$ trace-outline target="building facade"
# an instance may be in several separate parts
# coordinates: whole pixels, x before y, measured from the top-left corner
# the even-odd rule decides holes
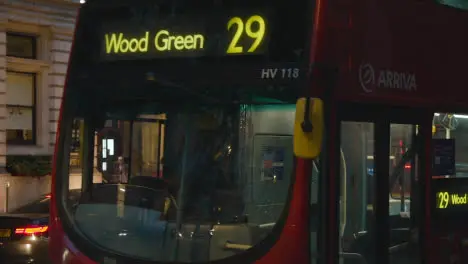
[[[82,0],[3,0],[0,4],[0,174],[24,176],[42,176],[48,174],[43,171],[31,171],[28,167],[38,168],[42,163],[47,163],[50,172],[50,162],[54,151],[61,100],[63,92],[77,11]],[[100,181],[101,171],[112,175],[112,168],[116,167],[118,158],[126,158],[133,152],[132,171],[135,175],[159,175],[162,168],[164,121],[164,116],[156,116],[153,122],[132,125],[133,131],[131,137],[125,133],[128,129],[125,122],[110,122],[117,126],[116,131],[120,139],[116,144],[121,145],[121,151],[108,157],[101,157],[105,146],[101,143],[115,139],[102,138],[96,133],[95,145],[94,176],[99,177],[94,181]],[[82,130],[80,121],[76,119],[73,126],[70,165],[73,174],[80,175],[80,156]],[[140,145],[137,143],[144,141],[152,144]],[[110,154],[114,151],[106,149]],[[0,179],[0,194],[2,184]]]
[[[0,172],[4,173],[18,167],[14,164],[22,157],[42,157],[50,162],[50,158],[53,154],[57,128],[57,124],[73,34],[76,12],[80,4],[79,1],[53,0],[6,0],[0,2]]]

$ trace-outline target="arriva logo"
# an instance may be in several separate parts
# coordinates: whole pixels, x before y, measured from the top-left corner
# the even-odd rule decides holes
[[[375,84],[375,74],[374,69],[371,64],[366,63],[368,64],[361,64],[360,68],[359,69],[359,79],[362,89],[367,93],[373,92],[372,91],[372,89]]]
[[[395,89],[410,92],[417,91],[417,84],[415,74],[404,72],[398,72],[390,70],[379,70],[376,72],[373,66],[369,63],[362,63],[359,68],[359,81],[362,88],[364,92],[368,93],[372,92],[375,88],[391,89]]]

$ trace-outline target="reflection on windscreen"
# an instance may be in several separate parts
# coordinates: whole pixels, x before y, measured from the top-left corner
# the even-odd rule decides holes
[[[12,213],[23,214],[48,214],[49,212],[50,197],[48,196],[44,196],[39,199],[33,202],[23,206],[13,211]]]
[[[184,262],[207,261],[225,258],[243,252],[266,238],[279,219],[285,206],[293,168],[292,147],[292,136],[294,113],[294,105],[277,105],[245,105],[201,106],[181,108],[169,107],[165,108],[159,105],[140,105],[146,111],[111,112],[106,115],[107,121],[94,128],[97,133],[96,146],[91,146],[97,154],[95,161],[104,183],[94,185],[83,194],[74,214],[76,225],[90,240],[104,247],[122,254],[157,261],[179,261]]]

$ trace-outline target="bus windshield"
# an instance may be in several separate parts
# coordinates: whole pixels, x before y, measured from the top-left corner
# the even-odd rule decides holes
[[[185,262],[217,260],[238,254],[268,239],[286,206],[293,173],[292,130],[295,109],[293,104],[263,99],[245,103],[217,104],[200,102],[179,104],[167,103],[156,100],[137,101],[128,99],[106,104],[86,105],[86,109],[80,112],[90,114],[75,114],[70,128],[79,128],[82,136],[71,140],[70,155],[72,161],[74,153],[73,146],[80,145],[82,150],[80,162],[71,162],[69,181],[80,178],[82,182],[82,194],[78,204],[67,206],[73,228],[87,240],[97,247],[134,259]]]

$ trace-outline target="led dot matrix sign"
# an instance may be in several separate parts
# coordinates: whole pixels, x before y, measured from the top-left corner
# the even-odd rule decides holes
[[[103,26],[101,37],[102,48],[101,59],[108,60],[131,58],[186,57],[252,55],[261,55],[266,53],[268,49],[270,28],[267,15],[260,12],[252,12],[246,15],[238,15],[234,14],[214,16],[205,18],[201,16],[183,17],[172,18],[155,22],[153,26],[131,23],[123,23]]]
[[[446,209],[450,207],[460,206],[464,206],[468,205],[467,196],[468,198],[468,192],[460,194],[461,193],[457,193],[445,191],[443,192],[439,192],[436,194],[437,198],[437,203],[436,207],[439,209]]]
[[[235,28],[234,36],[230,39],[229,44],[226,50],[226,54],[234,54],[251,53],[255,53],[264,39],[266,30],[266,24],[265,20],[262,16],[258,15],[254,15],[247,18],[245,22],[239,17],[233,17],[228,21],[227,26],[227,30],[230,31]],[[245,47],[239,44],[239,41],[244,34],[249,38],[255,40],[245,52]]]
[[[105,40],[106,54],[146,53],[151,49],[154,49],[159,52],[171,51],[194,50],[203,50],[204,48],[205,37],[201,34],[185,35],[172,35],[168,30],[159,30],[153,38],[152,47],[149,46],[150,40],[150,32],[147,30],[141,38],[137,37],[138,38],[127,37],[122,33],[113,33],[105,34]]]
[[[447,229],[454,228],[458,226],[466,226],[465,216],[468,211],[468,178],[449,177],[451,178],[438,178],[431,181],[432,196],[431,203],[432,201],[431,212],[433,223],[433,227],[437,229]]]

